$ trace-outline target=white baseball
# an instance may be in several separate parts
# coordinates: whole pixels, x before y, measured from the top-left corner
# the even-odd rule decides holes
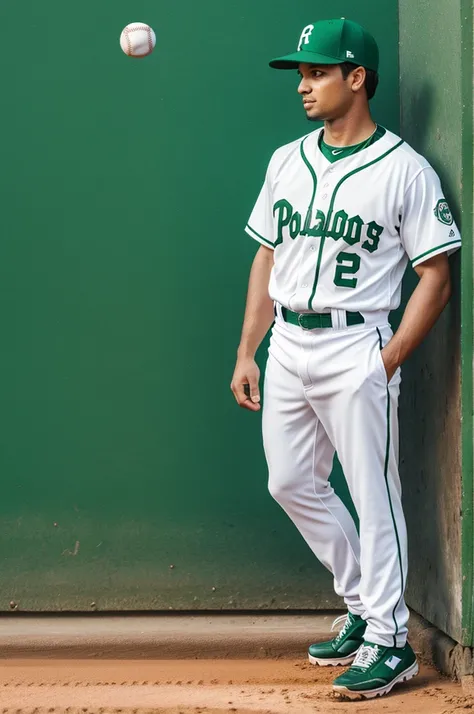
[[[155,33],[151,27],[145,23],[136,22],[126,26],[122,32],[120,38],[120,44],[124,53],[132,57],[141,58],[150,55],[154,50],[156,43],[156,37]]]

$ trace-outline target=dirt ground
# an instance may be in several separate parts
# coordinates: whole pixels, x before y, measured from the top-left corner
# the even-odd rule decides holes
[[[474,698],[463,695],[460,685],[442,677],[432,669],[422,666],[418,677],[394,690],[390,695],[376,700],[349,702],[336,699],[332,693],[331,682],[343,670],[339,668],[319,668],[301,660],[145,660],[26,660],[0,660],[0,714],[110,714],[229,714],[330,714],[335,711],[341,714],[395,714],[401,711],[410,714],[441,714],[474,711]]]

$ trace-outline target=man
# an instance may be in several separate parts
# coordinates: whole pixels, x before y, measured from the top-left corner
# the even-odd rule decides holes
[[[460,237],[436,174],[427,161],[398,137],[372,121],[369,103],[377,88],[379,55],[375,39],[358,24],[342,19],[309,24],[304,28],[296,52],[269,63],[276,69],[296,69],[301,77],[298,88],[308,120],[324,122],[324,127],[275,151],[268,166],[265,181],[245,231],[260,244],[251,269],[243,328],[231,387],[239,405],[252,411],[260,410],[259,371],[253,356],[273,322],[264,388],[263,443],[269,467],[269,491],[287,513],[317,557],[333,574],[336,593],[344,598],[348,611],[343,629],[334,640],[309,647],[310,662],[321,665],[353,665],[334,682],[334,690],[350,697],[376,697],[418,674],[417,658],[407,641],[408,610],[404,600],[407,571],[407,539],[398,469],[398,434],[397,413],[401,365],[426,336],[451,296],[447,256],[460,246]],[[360,539],[351,516],[328,482],[336,450],[360,519]],[[409,259],[420,280],[407,305],[399,328],[393,336],[387,317],[400,303],[402,278]]]

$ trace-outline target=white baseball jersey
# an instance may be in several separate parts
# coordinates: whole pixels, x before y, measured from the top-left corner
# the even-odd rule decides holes
[[[247,233],[265,246],[275,249],[275,263],[270,277],[269,292],[273,300],[296,312],[323,312],[332,309],[355,311],[392,310],[400,305],[402,278],[409,259],[414,267],[441,252],[451,253],[461,246],[460,234],[444,197],[438,176],[428,162],[397,136],[388,131],[368,148],[332,163],[323,155],[318,142],[322,129],[278,149],[272,156],[261,191],[246,228]]]

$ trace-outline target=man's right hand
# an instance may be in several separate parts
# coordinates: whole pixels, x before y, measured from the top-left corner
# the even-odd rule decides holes
[[[239,406],[255,412],[261,410],[260,401],[259,381],[260,375],[260,371],[254,359],[250,358],[239,358],[236,365],[231,385],[231,389]],[[250,396],[245,393],[245,385],[249,385]]]

